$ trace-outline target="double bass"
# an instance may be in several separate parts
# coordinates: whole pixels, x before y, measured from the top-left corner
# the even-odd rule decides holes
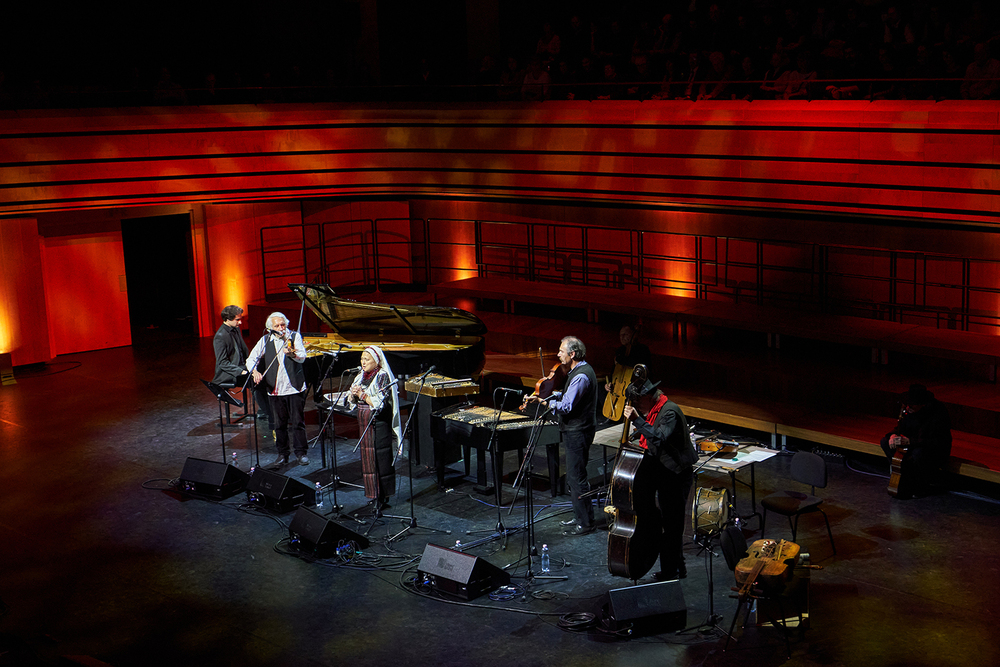
[[[611,480],[608,503],[605,510],[611,520],[608,538],[608,570],[613,575],[638,580],[650,570],[658,558],[662,530],[655,499],[654,473],[648,468],[655,464],[646,451],[629,444],[630,420],[626,420],[623,430],[622,443]],[[634,368],[633,381],[640,384],[646,380],[646,366],[638,365]]]

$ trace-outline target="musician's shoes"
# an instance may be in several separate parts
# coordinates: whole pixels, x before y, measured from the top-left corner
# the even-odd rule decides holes
[[[309,460],[307,456],[306,455],[302,455],[297,457],[297,461],[299,465],[304,466],[308,465],[309,464]]]
[[[274,469],[278,469],[287,465],[289,460],[289,456],[280,456],[267,468]]]
[[[575,518],[570,518],[560,522],[560,526],[566,527],[576,525],[576,522],[577,523]]]
[[[654,573],[653,578],[656,582],[682,579],[686,578],[687,574],[686,567],[683,563],[677,570],[668,572],[660,571]]]
[[[568,530],[563,531],[563,536],[580,536],[589,534],[595,532],[595,526],[591,525],[586,527],[578,525],[573,528]]]

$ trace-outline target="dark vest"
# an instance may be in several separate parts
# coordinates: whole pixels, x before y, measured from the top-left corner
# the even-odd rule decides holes
[[[579,365],[568,373],[566,384],[563,389],[564,393],[568,388],[573,378],[581,373],[585,374],[588,378],[590,383],[589,389],[579,395],[570,413],[560,413],[559,418],[562,431],[577,431],[596,430],[597,378],[592,366],[588,363],[584,365]]]
[[[277,356],[273,343],[269,336],[265,344],[264,353],[264,360],[265,366],[268,370],[265,376],[271,391],[275,390],[277,378],[277,365],[271,363]],[[290,355],[286,355],[284,359],[284,365],[290,381],[294,389],[299,390],[305,383],[303,367],[302,363],[298,362]]]

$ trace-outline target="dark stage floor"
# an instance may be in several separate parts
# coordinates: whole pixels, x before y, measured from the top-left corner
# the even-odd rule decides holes
[[[820,516],[803,518],[797,541],[823,569],[811,571],[809,629],[793,633],[790,660],[777,630],[749,627],[724,654],[720,631],[665,632],[643,637],[618,637],[593,629],[562,629],[559,617],[579,612],[598,613],[608,591],[631,583],[607,574],[607,532],[563,538],[559,521],[569,516],[569,501],[540,488],[534,491],[537,543],[550,545],[557,581],[525,581],[526,532],[519,531],[468,550],[490,564],[507,568],[519,590],[504,601],[482,596],[469,603],[437,599],[408,585],[427,543],[448,546],[480,537],[466,533],[523,523],[523,502],[499,517],[491,496],[478,494],[457,463],[450,468],[447,492],[437,490],[434,477],[422,468],[413,476],[415,528],[391,543],[385,538],[404,529],[407,520],[388,520],[371,528],[372,545],[350,564],[335,559],[313,562],[287,553],[288,526],[295,513],[274,516],[244,508],[242,494],[220,503],[185,498],[165,490],[190,457],[221,460],[217,404],[198,379],[212,376],[211,340],[180,340],[65,356],[43,369],[19,373],[16,385],[0,387],[0,484],[3,507],[0,535],[6,545],[0,577],[0,665],[64,664],[65,656],[87,656],[116,666],[162,664],[281,665],[723,665],[1000,665],[995,629],[1000,621],[997,545],[1000,505],[984,494],[960,491],[903,503],[889,498],[873,461],[829,457],[830,484],[824,492],[838,551],[834,557]],[[690,626],[709,618],[708,562],[691,541],[687,549],[688,577],[680,582]],[[729,596],[733,579],[721,556],[711,559],[715,579],[714,608],[727,629],[737,602]],[[782,486],[789,457],[777,456],[756,466],[757,497]],[[344,481],[358,481],[360,469],[351,439],[338,440],[339,472]],[[401,462],[391,513],[409,516],[407,464]],[[250,461],[251,428],[227,432],[227,448],[235,448],[244,466]],[[286,474],[311,482],[324,477],[316,450],[310,466],[288,468]],[[365,504],[361,490],[342,485],[337,499],[350,510]],[[767,536],[791,538],[784,521],[770,516]],[[729,478],[702,476],[697,486],[718,486]],[[273,459],[273,445],[262,438],[261,460]],[[594,447],[593,478],[600,479],[600,448]],[[318,429],[310,401],[307,414],[311,436]],[[742,492],[737,511],[749,514],[749,498]]]

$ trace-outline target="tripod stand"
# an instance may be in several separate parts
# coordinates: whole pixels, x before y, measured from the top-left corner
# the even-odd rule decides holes
[[[415,397],[408,416],[407,421],[402,431],[402,437],[399,444],[397,455],[403,455],[403,441],[405,441],[415,414],[417,414],[418,406],[427,377],[436,368],[432,366],[422,373],[420,379],[420,384],[414,395]],[[388,542],[392,542],[400,539],[410,530],[418,527],[414,509],[413,472],[412,455],[406,457],[408,464],[410,514],[408,524],[399,532],[389,537]],[[425,529],[438,533],[450,535],[452,530],[447,530],[425,527]],[[405,520],[407,517],[397,517]]]
[[[722,614],[716,614],[714,608],[714,569],[712,559],[716,555],[712,548],[712,541],[721,534],[721,530],[715,530],[694,535],[694,541],[705,554],[706,566],[708,574],[708,615],[705,621],[698,625],[692,626],[681,631],[682,633],[697,630],[701,633],[707,633],[717,630],[725,634],[728,638],[732,638],[731,634],[724,629],[720,624],[723,618]]]
[[[531,432],[523,461],[514,484],[514,494],[508,514],[512,510],[518,496],[521,482],[527,480],[525,487],[525,519],[523,525],[527,526],[527,541],[529,546],[528,561],[528,568],[525,577],[529,584],[535,580],[567,580],[568,576],[540,574],[536,576],[532,568],[533,557],[538,555],[536,543],[534,525],[535,521],[533,501],[534,495],[531,483],[533,468],[532,460],[534,451],[540,436],[543,419],[551,410],[547,410],[537,416]],[[504,568],[512,567],[523,559],[518,559]]]
[[[517,394],[521,392],[507,388],[501,387],[494,391],[494,404],[496,404],[495,395],[497,391],[503,392],[503,397],[492,421],[490,437],[485,451],[490,454],[494,486],[495,503],[497,510],[497,525],[493,531],[470,531],[466,534],[491,532],[490,536],[472,542],[464,546],[468,547],[477,546],[496,539],[504,540],[502,547],[506,548],[506,538],[509,533],[515,531],[505,528],[502,518],[502,481],[500,471],[500,459],[503,453],[497,451],[496,436],[500,420],[503,413],[507,394],[512,393]]]
[[[333,414],[338,411],[335,401],[330,407],[318,434],[310,443],[320,442],[321,452],[321,465],[324,470],[327,464],[325,442],[325,435],[329,426],[331,433],[332,458],[331,462],[332,468],[330,480],[327,484],[321,486],[318,490],[322,494],[328,487],[332,488],[332,504],[331,511],[327,514],[332,514],[338,517],[346,516],[360,523],[365,523],[351,515],[342,513],[343,506],[338,503],[337,494],[337,487],[341,484],[362,488],[360,485],[345,482],[340,479],[337,471],[338,461],[337,463],[336,436]],[[320,386],[328,378],[329,372],[335,365],[340,353],[339,349],[334,353],[323,353],[334,356],[333,362],[329,365],[324,376],[320,381]],[[343,385],[343,375],[350,371],[345,370],[341,375],[341,388]],[[343,414],[352,415],[353,411],[340,413]]]

